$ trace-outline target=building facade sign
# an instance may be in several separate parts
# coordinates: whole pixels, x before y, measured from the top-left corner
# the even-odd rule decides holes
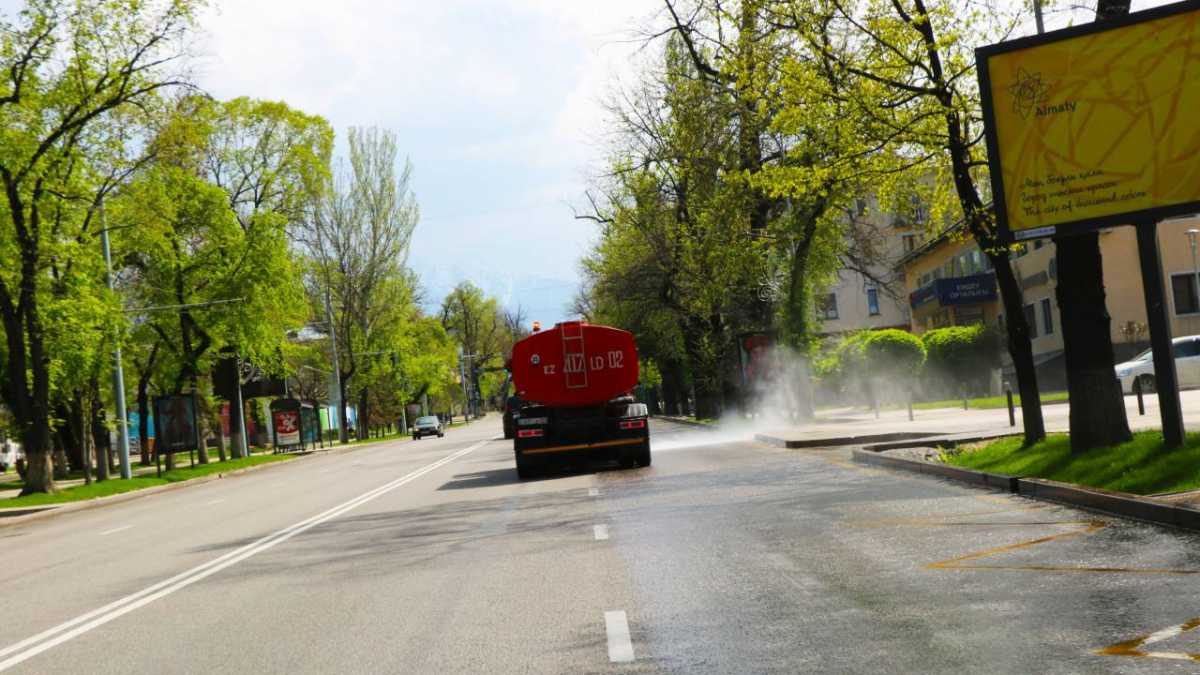
[[[994,274],[989,272],[969,276],[939,279],[910,293],[910,307],[916,309],[934,300],[938,301],[941,306],[948,306],[977,304],[997,299],[997,292]]]

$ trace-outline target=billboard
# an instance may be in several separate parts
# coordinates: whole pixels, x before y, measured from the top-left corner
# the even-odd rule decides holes
[[[1200,60],[1194,47],[1200,43],[1200,2],[1190,0],[1095,24],[1089,24],[976,49],[993,191],[1001,239],[1004,243],[1160,219],[1200,211],[1200,127],[1196,123],[1196,111],[1200,109]]]
[[[154,401],[155,427],[158,434],[155,447],[162,453],[188,452],[199,448],[199,442],[195,399],[189,395],[158,396]]]

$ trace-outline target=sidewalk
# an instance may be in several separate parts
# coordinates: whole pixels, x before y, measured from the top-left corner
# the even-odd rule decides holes
[[[812,423],[796,426],[770,427],[756,435],[761,441],[788,447],[857,444],[864,442],[892,440],[900,437],[956,435],[962,438],[1018,434],[1022,432],[1021,409],[1016,407],[1016,426],[1009,426],[1008,409],[966,410],[951,408],[928,410],[914,410],[914,419],[909,422],[907,410],[882,410],[878,418],[869,410],[846,408],[825,411]],[[1138,414],[1136,396],[1125,396],[1127,417],[1132,431],[1161,428],[1157,397],[1153,395],[1144,396],[1145,416]],[[1069,404],[1050,404],[1042,407],[1047,432],[1067,432],[1069,425]],[[1200,430],[1200,390],[1180,392],[1186,428]]]

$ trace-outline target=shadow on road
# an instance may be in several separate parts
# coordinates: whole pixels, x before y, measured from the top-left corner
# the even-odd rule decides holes
[[[540,475],[535,478],[521,480],[517,475],[515,466],[454,475],[452,480],[441,485],[437,489],[442,491],[447,490],[477,489],[497,487],[522,483],[534,483],[571,476],[596,473],[621,468],[614,462],[582,461],[563,461],[548,464]]]

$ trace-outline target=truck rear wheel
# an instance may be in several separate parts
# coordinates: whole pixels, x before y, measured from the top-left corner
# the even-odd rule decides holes
[[[519,478],[523,480],[533,478],[539,473],[540,469],[536,462],[517,453],[516,458],[516,470]]]
[[[651,454],[649,441],[647,440],[639,449],[636,458],[637,465],[641,467],[649,467],[651,464]]]

